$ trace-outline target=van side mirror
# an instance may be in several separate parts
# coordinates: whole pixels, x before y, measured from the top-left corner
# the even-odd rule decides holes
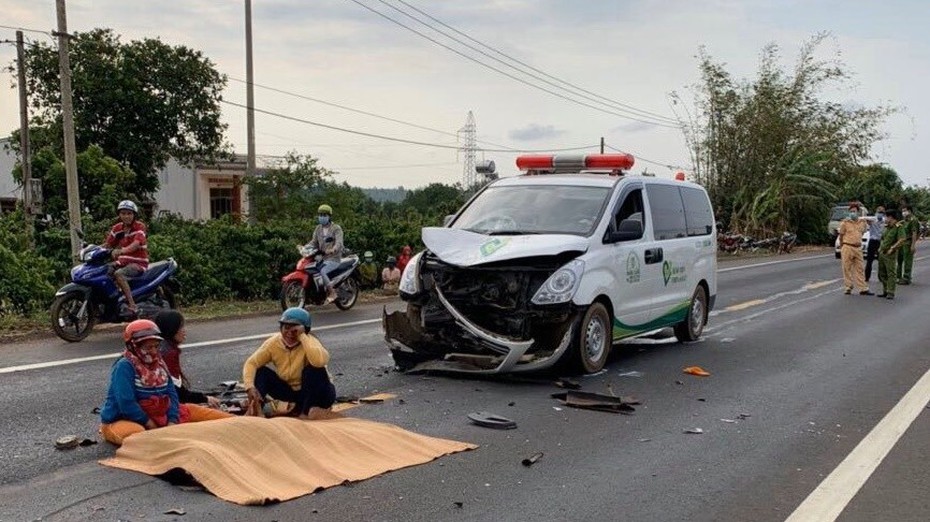
[[[444,220],[443,221],[443,227],[448,227],[455,217],[454,213],[449,215],[445,216]]]
[[[609,232],[608,241],[612,243],[640,239],[644,234],[642,221],[631,219],[624,219],[620,224],[617,230]]]

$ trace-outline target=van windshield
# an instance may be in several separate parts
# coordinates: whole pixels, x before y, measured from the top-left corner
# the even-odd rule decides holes
[[[838,221],[842,220],[847,217],[849,212],[849,208],[845,206],[838,207],[834,207],[830,220],[833,221]]]
[[[484,234],[501,235],[544,234],[570,234],[588,236],[593,232],[611,191],[611,187],[585,187],[557,185],[511,186],[490,187],[479,195],[457,218],[450,227]]]

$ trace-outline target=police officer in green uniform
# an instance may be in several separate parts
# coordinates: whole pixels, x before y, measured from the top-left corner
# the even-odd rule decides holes
[[[877,297],[889,299],[894,299],[897,280],[897,258],[900,247],[908,240],[904,225],[901,221],[901,212],[896,209],[890,209],[886,212],[885,219],[886,226],[879,249],[878,277],[883,287],[882,292]]]
[[[919,236],[920,226],[919,219],[913,214],[911,205],[904,205],[902,208],[902,222],[907,240],[901,248],[898,255],[898,271],[899,279],[896,284],[905,285],[909,285],[912,281],[912,270],[917,241]]]

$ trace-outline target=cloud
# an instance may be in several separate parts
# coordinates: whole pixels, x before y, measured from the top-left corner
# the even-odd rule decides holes
[[[533,123],[523,128],[511,130],[508,135],[512,139],[518,141],[534,141],[549,138],[555,138],[567,134],[565,130],[556,129],[553,125],[542,125]]]

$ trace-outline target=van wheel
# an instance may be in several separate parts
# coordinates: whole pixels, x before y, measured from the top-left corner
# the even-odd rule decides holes
[[[603,304],[596,302],[589,307],[581,321],[576,346],[576,365],[578,369],[586,373],[595,373],[601,370],[606,363],[612,344],[612,325],[610,316],[606,308]]]
[[[674,326],[674,333],[679,342],[691,342],[697,340],[701,335],[706,324],[707,316],[707,296],[703,286],[698,286],[695,291],[690,302],[687,315],[684,321],[679,323]]]

